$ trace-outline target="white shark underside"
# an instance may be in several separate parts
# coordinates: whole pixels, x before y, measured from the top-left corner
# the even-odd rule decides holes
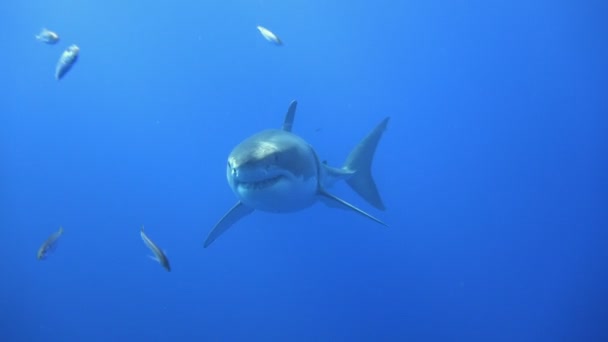
[[[339,180],[345,180],[347,184],[369,203],[381,211],[385,209],[371,173],[371,165],[377,145],[389,121],[388,116],[355,147],[348,157],[343,167],[335,168],[327,165],[320,160],[316,152],[305,140],[291,132],[297,105],[297,101],[292,101],[286,115],[282,129],[269,129],[253,135],[237,145],[229,155],[227,169],[227,181],[239,200],[212,229],[203,245],[207,247],[235,223],[255,210],[282,213],[298,211],[309,207],[320,200],[331,206],[351,210],[385,226],[384,222],[330,193],[326,190]]]

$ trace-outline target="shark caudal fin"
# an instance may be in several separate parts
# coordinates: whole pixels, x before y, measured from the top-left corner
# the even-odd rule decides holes
[[[379,193],[371,172],[371,167],[376,149],[380,139],[387,126],[390,117],[386,117],[381,123],[374,128],[351,152],[347,158],[343,168],[348,171],[353,171],[355,174],[346,180],[350,187],[369,203],[378,209],[384,210],[385,207]]]

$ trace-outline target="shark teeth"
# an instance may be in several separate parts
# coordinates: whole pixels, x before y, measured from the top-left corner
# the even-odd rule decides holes
[[[239,185],[247,189],[262,189],[270,187],[276,184],[282,177],[281,175],[277,176],[259,181],[253,182],[240,182]]]

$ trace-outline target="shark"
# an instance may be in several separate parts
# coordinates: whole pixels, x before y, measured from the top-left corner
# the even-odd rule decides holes
[[[204,242],[205,249],[236,223],[255,211],[278,213],[289,213],[306,209],[318,202],[322,202],[331,207],[341,208],[354,212],[383,226],[389,226],[381,220],[328,191],[330,187],[339,181],[344,181],[367,202],[376,208],[383,211],[385,207],[373,178],[371,168],[377,146],[388,124],[390,117],[386,117],[352,149],[342,167],[332,167],[320,159],[315,149],[305,140],[292,132],[297,105],[297,100],[292,100],[289,106],[281,129],[263,130],[247,138],[234,147],[228,157],[226,172],[227,181],[238,200],[213,227]]]

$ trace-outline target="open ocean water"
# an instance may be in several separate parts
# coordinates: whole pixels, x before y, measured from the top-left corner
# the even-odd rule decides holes
[[[608,341],[608,2],[528,0],[326,1],[303,0],[143,1],[4,0],[0,4],[1,55],[0,108],[0,342],[141,341]],[[257,211],[242,219],[206,249],[202,244],[214,225],[237,200],[226,181],[227,156],[238,143],[262,129],[280,128],[291,100],[299,101],[292,132],[304,138],[329,165],[341,167],[352,148],[386,116],[391,118],[373,159],[372,173],[387,210],[377,210],[341,181],[330,192],[389,224],[386,228],[357,214],[319,204],[287,215]],[[53,77],[60,54],[73,43],[80,47],[79,59],[60,81]],[[150,238],[164,250],[172,265],[169,273],[153,260],[139,235],[142,224]],[[40,245],[61,226],[65,231],[45,260],[35,258]],[[43,27],[60,34],[54,46],[34,39]],[[265,26],[281,38],[281,47],[265,40],[255,26]]]

